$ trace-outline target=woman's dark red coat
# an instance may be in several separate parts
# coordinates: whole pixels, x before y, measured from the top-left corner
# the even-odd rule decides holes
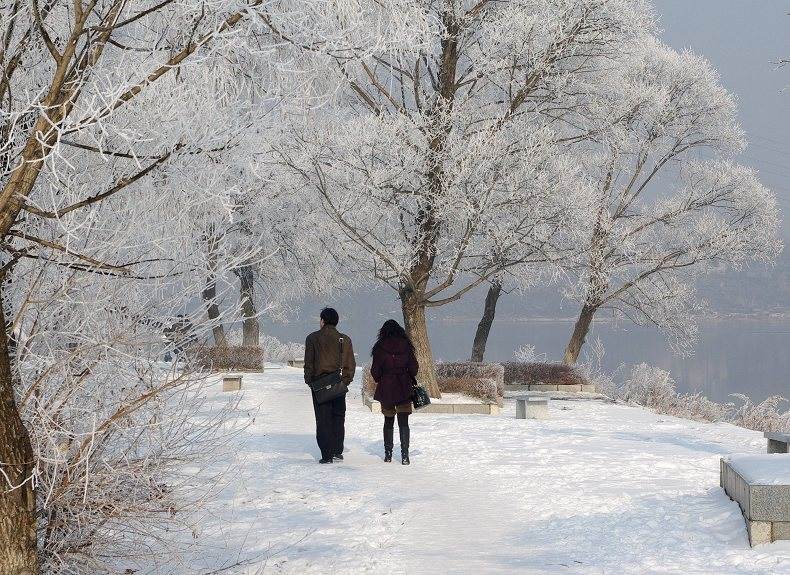
[[[386,406],[391,406],[410,401],[413,383],[418,371],[418,362],[408,340],[398,337],[391,337],[381,340],[374,350],[371,368],[371,375],[377,383],[374,399]]]

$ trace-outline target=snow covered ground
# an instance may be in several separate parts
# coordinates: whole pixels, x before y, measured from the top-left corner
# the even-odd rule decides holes
[[[299,369],[279,368],[258,376],[246,375],[243,405],[255,419],[239,440],[234,481],[223,493],[223,511],[206,519],[198,537],[204,547],[200,566],[204,570],[227,568],[224,573],[352,573],[699,574],[790,574],[790,542],[750,549],[740,509],[718,487],[719,457],[734,452],[765,452],[762,434],[723,424],[704,424],[660,416],[643,409],[592,402],[552,402],[550,421],[516,420],[513,401],[506,402],[502,416],[413,415],[411,466],[382,462],[381,417],[363,408],[357,388],[349,394],[345,463],[318,466],[311,403]]]

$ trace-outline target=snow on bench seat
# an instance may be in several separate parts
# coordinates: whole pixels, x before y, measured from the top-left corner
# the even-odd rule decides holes
[[[749,539],[752,546],[790,538],[790,456],[782,454],[736,454],[721,459],[720,483],[729,497],[738,503],[746,520]]]

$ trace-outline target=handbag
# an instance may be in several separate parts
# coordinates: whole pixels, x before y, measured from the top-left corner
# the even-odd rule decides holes
[[[413,405],[415,409],[419,409],[427,406],[431,404],[430,398],[425,388],[417,383],[415,379],[412,389],[412,394],[411,398]]]
[[[348,387],[342,380],[343,348],[343,339],[341,336],[340,341],[340,368],[336,371],[321,376],[312,381],[309,385],[314,395],[317,404],[323,404],[344,395],[348,392]]]

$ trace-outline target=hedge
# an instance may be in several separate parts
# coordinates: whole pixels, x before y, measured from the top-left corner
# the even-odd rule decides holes
[[[507,362],[502,364],[504,371],[504,384],[526,385],[542,383],[552,385],[580,385],[590,383],[575,367],[559,363],[515,362]]]
[[[263,349],[257,346],[207,346],[196,351],[195,358],[198,365],[202,370],[211,372],[226,371],[263,372],[265,359]]]

